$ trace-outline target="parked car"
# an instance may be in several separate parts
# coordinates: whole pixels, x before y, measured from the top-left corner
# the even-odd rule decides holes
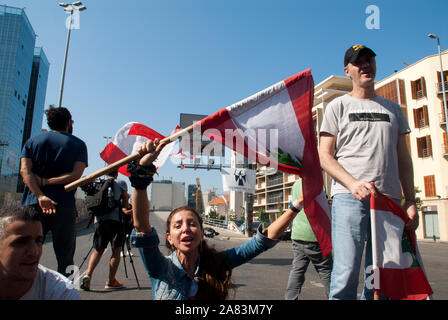
[[[204,230],[204,235],[209,238],[213,238],[215,236],[220,234],[217,231],[210,227],[205,227]]]

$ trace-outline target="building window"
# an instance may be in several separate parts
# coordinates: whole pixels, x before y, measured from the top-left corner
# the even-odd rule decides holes
[[[406,100],[405,89],[404,80],[398,79],[397,79],[377,89],[376,90],[377,95],[395,102],[398,104],[404,105],[406,104]]]
[[[429,175],[431,176],[424,176],[424,183],[425,193],[425,197],[435,197],[437,196],[436,192],[435,181],[435,176],[433,175]]]
[[[445,109],[443,101],[441,101],[441,123],[445,123],[446,118],[445,117]],[[446,103],[447,105],[447,109],[448,107],[448,101]]]
[[[411,81],[411,87],[412,95],[412,99],[419,99],[427,96],[426,91],[426,86],[424,77],[421,77],[420,79],[413,81]]]
[[[443,145],[444,155],[447,155],[448,153],[448,145],[447,136],[445,132],[443,134]]]
[[[421,128],[429,126],[429,124],[428,109],[426,105],[422,107],[417,109],[415,109],[413,110],[414,114],[414,120],[415,128]]]
[[[441,92],[442,92],[442,88],[441,77],[440,78],[441,73],[439,70],[437,73],[437,79],[438,91]],[[446,90],[448,89],[448,71],[443,71],[443,79],[445,87],[445,91]]]
[[[281,184],[283,183],[283,174],[282,172],[278,172],[275,174],[267,176],[267,186],[271,186]]]
[[[421,158],[431,157],[432,156],[431,137],[429,134],[428,136],[417,138],[417,145],[418,157]]]
[[[267,194],[267,202],[268,204],[279,203],[279,202],[282,203],[283,201],[283,190],[278,190],[280,191],[275,191]]]

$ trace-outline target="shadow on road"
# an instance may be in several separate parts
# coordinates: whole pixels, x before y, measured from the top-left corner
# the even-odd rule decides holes
[[[114,289],[92,289],[87,292],[91,292],[94,293],[105,294],[112,293],[120,291],[120,292],[127,291],[131,291],[138,290],[138,287],[122,287],[124,288]],[[139,291],[147,290],[151,291],[151,287],[141,287]]]
[[[273,259],[265,258],[256,258],[249,262],[250,264],[254,264],[275,265],[291,265],[292,263],[292,259],[287,259],[277,258]]]

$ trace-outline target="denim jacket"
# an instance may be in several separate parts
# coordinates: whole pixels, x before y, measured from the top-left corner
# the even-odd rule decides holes
[[[190,278],[178,260],[176,252],[174,252],[169,256],[164,256],[159,249],[159,238],[155,229],[153,227],[150,233],[133,233],[131,237],[131,245],[138,248],[141,257],[146,270],[151,280],[154,300],[186,300],[190,297],[195,295],[197,288],[196,282]],[[232,268],[234,268],[249,261],[261,253],[271,248],[277,244],[279,240],[270,239],[266,237],[260,232],[261,225],[255,237],[248,241],[234,248],[226,250],[224,252]],[[197,274],[199,266],[199,262],[194,273]]]

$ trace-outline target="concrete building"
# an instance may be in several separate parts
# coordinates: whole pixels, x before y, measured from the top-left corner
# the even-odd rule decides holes
[[[0,192],[16,193],[18,187],[19,167],[20,156],[25,132],[29,138],[31,134],[39,132],[41,128],[47,82],[49,64],[42,49],[35,47],[36,35],[23,9],[0,5]]]
[[[185,182],[177,182],[169,180],[160,180],[158,181],[153,181],[151,185],[151,194],[150,205],[151,210],[160,211],[171,211],[179,207],[187,205],[185,194]]]
[[[196,207],[196,194],[198,187],[196,184],[190,184],[188,185],[187,204],[188,206],[194,208]]]
[[[279,171],[272,172],[263,166],[258,166],[256,177],[256,187],[253,209],[255,218],[259,212],[264,212],[269,213],[271,221],[274,221],[280,213],[287,209],[289,205],[293,200],[291,197],[291,190],[293,183],[300,177],[297,175],[284,173]]]

